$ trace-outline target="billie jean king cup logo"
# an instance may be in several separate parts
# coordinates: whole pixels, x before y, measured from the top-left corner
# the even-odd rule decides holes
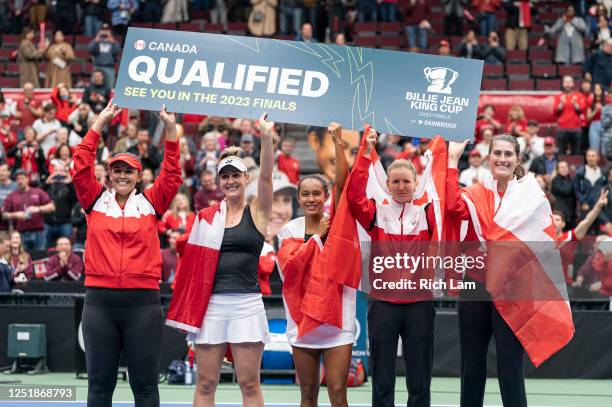
[[[456,81],[459,76],[459,73],[449,68],[443,67],[426,67],[424,70],[424,74],[426,79],[430,84],[427,89],[428,92],[446,94],[451,94],[452,92],[451,85]]]

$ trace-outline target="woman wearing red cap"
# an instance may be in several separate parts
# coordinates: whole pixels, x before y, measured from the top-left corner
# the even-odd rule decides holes
[[[168,114],[163,106],[159,116],[166,126],[166,140],[164,158],[161,170],[152,187],[144,191],[140,187],[142,166],[138,158],[130,154],[118,154],[109,162],[111,187],[107,188],[96,180],[94,171],[97,146],[103,129],[121,110],[111,101],[101,112],[82,142],[74,149],[74,173],[73,179],[79,200],[86,213],[88,227],[85,254],[86,291],[82,322],[88,375],[88,407],[110,407],[117,377],[120,352],[124,351],[136,407],[159,406],[158,379],[163,322],[159,290],[162,263],[156,222],[168,208],[182,182],[174,114]]]

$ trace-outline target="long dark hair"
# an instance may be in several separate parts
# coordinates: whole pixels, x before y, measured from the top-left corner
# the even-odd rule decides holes
[[[310,174],[300,179],[297,188],[298,197],[303,182],[306,180],[311,179],[315,180],[321,183],[323,190],[325,195],[329,195],[329,185],[327,181],[323,175],[319,174]]]
[[[520,146],[517,139],[513,136],[508,134],[500,134],[502,135],[497,135],[493,137],[489,146],[489,155],[491,154],[494,143],[498,141],[508,142],[512,144],[514,148],[515,155],[517,156],[517,164],[514,170],[514,175],[519,179],[525,175],[525,171],[521,164],[520,151]]]
[[[599,83],[595,83],[593,86],[592,92],[593,100],[591,106],[591,107],[595,107],[596,103],[599,101],[602,105],[602,106],[606,105],[606,91],[604,87]],[[601,95],[598,96],[595,92],[595,90],[598,86],[601,90]]]

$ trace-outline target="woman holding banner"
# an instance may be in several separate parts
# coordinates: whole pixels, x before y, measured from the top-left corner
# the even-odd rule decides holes
[[[88,376],[88,407],[110,407],[116,383],[120,353],[124,350],[136,407],[159,407],[158,382],[163,326],[159,287],[162,262],[157,231],[157,220],[166,210],[183,181],[179,165],[179,154],[174,114],[169,114],[163,107],[159,115],[166,128],[166,142],[162,169],[153,186],[144,192],[141,188],[142,163],[132,154],[118,154],[109,162],[111,186],[110,190],[96,180],[94,169],[97,148],[102,131],[121,110],[111,101],[101,112],[81,143],[75,148],[73,181],[80,204],[85,210],[87,221],[87,243],[85,253],[85,282],[86,290],[82,320]]]
[[[371,302],[368,312],[368,334],[370,343],[372,378],[372,407],[394,407],[394,401],[396,372],[395,367],[398,339],[402,338],[407,387],[409,394],[408,406],[429,406],[433,359],[433,340],[435,311],[430,290],[412,289],[386,289],[381,284],[398,283],[406,279],[417,281],[428,277],[423,269],[402,272],[397,268],[370,274]],[[372,241],[372,252],[370,258],[370,271],[373,259],[380,253],[393,257],[396,253],[424,249],[428,245],[436,225],[433,205],[418,206],[413,200],[416,187],[416,172],[412,163],[404,159],[396,160],[388,166],[386,185],[391,199],[368,199],[367,190],[370,167],[374,165],[374,149],[377,142],[376,130],[369,129],[366,136],[366,144],[351,173],[347,193],[350,210],[353,216],[367,232]]]
[[[266,121],[264,114],[259,121],[261,136],[260,170],[257,182],[257,196],[251,204],[247,204],[245,190],[249,178],[240,147],[228,147],[222,152],[217,170],[221,189],[225,196],[224,200],[199,212],[183,251],[183,256],[167,318],[166,324],[189,333],[187,338],[195,342],[197,365],[197,385],[194,397],[194,405],[201,407],[211,407],[215,405],[215,391],[220,378],[222,362],[227,349],[230,344],[238,382],[243,396],[243,406],[264,406],[260,384],[260,368],[264,344],[269,341],[267,320],[258,279],[258,263],[264,242],[264,235],[270,215],[273,199],[272,175],[274,159],[272,139],[273,122]]]
[[[320,381],[320,366],[322,357],[324,366],[329,398],[332,406],[348,406],[347,397],[347,378],[351,362],[352,348],[355,338],[356,290],[349,287],[343,287],[342,312],[344,321],[342,329],[328,324],[322,325],[302,335],[303,328],[302,324],[306,317],[302,312],[302,302],[312,274],[316,270],[331,221],[324,213],[325,204],[330,194],[327,180],[322,175],[314,174],[302,178],[298,185],[298,201],[304,212],[305,216],[293,220],[284,226],[279,233],[280,248],[277,254],[278,269],[283,280],[283,299],[287,316],[287,332],[288,340],[292,347],[294,360],[301,393],[300,406],[305,407],[317,406]],[[335,175],[333,205],[337,205],[348,173],[348,165],[341,136],[342,129],[338,123],[331,123],[328,130],[335,144]]]
[[[446,196],[446,219],[469,222],[464,242],[477,242],[472,248],[464,246],[462,251],[477,256],[484,256],[482,245],[486,242],[485,267],[468,269],[462,280],[475,288],[461,290],[458,308],[461,348],[461,406],[483,406],[486,377],[487,352],[491,336],[495,337],[497,353],[497,369],[503,405],[516,407],[527,406],[524,379],[524,355],[526,350],[535,366],[539,365],[567,343],[573,334],[573,325],[569,308],[566,304],[567,294],[557,290],[565,287],[558,253],[556,263],[546,263],[555,256],[539,257],[530,251],[533,243],[538,242],[540,251],[556,250],[550,205],[533,176],[523,176],[518,142],[511,135],[500,135],[493,138],[489,148],[489,164],[494,180],[479,182],[463,189],[459,189],[457,164],[467,143],[449,142]],[[455,239],[459,241],[459,227],[455,224]],[[533,306],[534,299],[539,301],[538,309]],[[530,287],[528,292],[520,292],[523,287]]]

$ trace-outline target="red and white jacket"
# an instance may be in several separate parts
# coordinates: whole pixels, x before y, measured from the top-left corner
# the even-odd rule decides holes
[[[156,221],[165,213],[183,181],[179,162],[180,156],[178,141],[166,141],[164,157],[160,174],[156,178],[153,186],[142,193],[132,192],[123,208],[116,202],[114,189],[108,189],[97,181],[94,174],[96,151],[100,135],[93,130],[89,130],[82,142],[75,148],[73,180],[79,201],[85,210],[88,227],[85,254],[85,286],[94,287],[129,289],[159,289],[162,262]]]
[[[372,242],[372,251],[369,270],[373,270],[373,259],[378,256],[392,256],[399,252],[405,252],[410,255],[417,256],[427,248],[427,244],[431,239],[433,231],[436,227],[436,220],[433,206],[429,204],[423,206],[410,203],[399,203],[389,199],[382,200],[368,199],[366,190],[372,160],[360,154],[352,171],[347,190],[347,196],[351,213],[359,223],[367,232]],[[372,288],[370,294],[373,298],[395,303],[408,303],[432,299],[432,291],[417,288],[408,290],[377,289],[377,284],[370,280]],[[429,271],[421,268],[415,271],[393,268],[387,269],[378,275],[370,273],[370,279],[377,278],[387,282],[394,281],[399,282],[404,279],[415,281],[418,286],[421,279],[426,278]]]

